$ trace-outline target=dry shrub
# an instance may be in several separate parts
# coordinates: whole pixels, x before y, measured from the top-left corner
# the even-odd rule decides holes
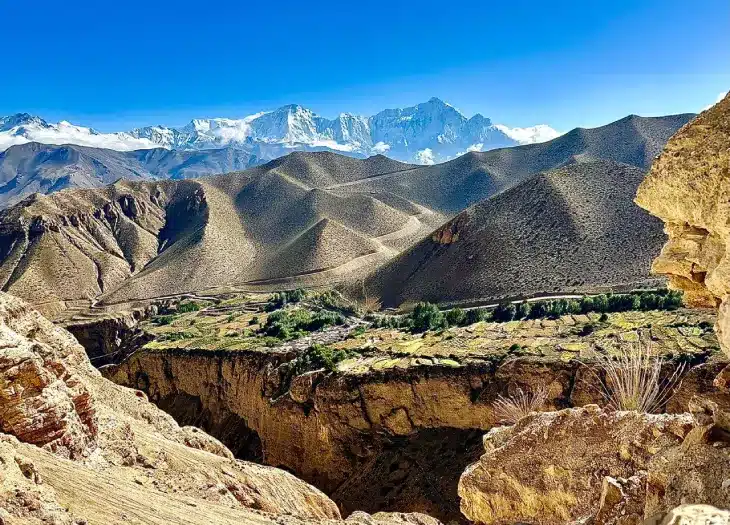
[[[525,390],[518,388],[515,394],[506,396],[498,396],[494,403],[494,408],[495,414],[499,422],[503,424],[514,424],[526,416],[534,412],[539,412],[547,400],[548,394],[548,390],[544,385],[531,390]]]
[[[652,355],[651,344],[633,344],[621,348],[618,356],[606,356],[601,354],[598,360],[598,366],[603,372],[603,378],[593,372],[601,386],[600,391],[607,403],[607,408],[619,411],[634,411],[650,413],[660,411],[672,397],[686,370],[686,363],[677,366],[670,376],[662,378],[662,370],[666,361],[659,357]]]

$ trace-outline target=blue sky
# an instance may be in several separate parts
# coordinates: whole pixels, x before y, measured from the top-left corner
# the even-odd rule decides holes
[[[665,0],[441,1],[295,2],[197,1],[67,2],[0,0],[4,47],[0,93],[0,115],[26,111],[54,121],[62,119],[108,131],[150,124],[182,125],[192,117],[240,116],[294,102],[330,117],[344,111],[368,115],[383,108],[411,105],[437,95],[469,115],[479,112],[497,122],[520,127],[544,122],[562,131],[578,126],[598,126],[632,113],[654,115],[701,110],[730,88],[730,2],[726,0]]]

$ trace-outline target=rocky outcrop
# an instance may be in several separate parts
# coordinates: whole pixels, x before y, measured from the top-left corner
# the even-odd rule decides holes
[[[716,330],[725,351],[730,355],[730,305],[727,298],[730,293],[730,259],[727,246],[730,236],[730,95],[683,127],[671,138],[662,153],[655,161],[648,175],[637,190],[636,203],[664,221],[668,240],[653,264],[653,272],[668,275],[671,286],[685,291],[685,299],[690,305],[720,307]]]
[[[462,513],[473,522],[486,524],[538,523],[542,524],[569,523],[595,516],[598,523],[640,523],[643,515],[647,474],[654,456],[667,449],[678,447],[693,429],[693,421],[690,415],[655,415],[626,412],[606,413],[594,405],[583,408],[538,414],[523,419],[513,426],[495,428],[485,438],[486,455],[464,472],[459,485]],[[652,490],[656,494],[667,487],[653,478]],[[666,496],[658,497],[662,506]],[[629,521],[620,519],[629,514]]]
[[[118,362],[151,340],[151,336],[140,329],[138,325],[143,320],[158,313],[158,304],[148,304],[135,307],[124,308],[117,311],[108,311],[100,307],[88,310],[86,313],[58,323],[68,330],[84,348],[93,365],[98,368],[108,364]]]
[[[39,314],[19,301],[8,299],[0,303],[0,421],[0,431],[17,436],[20,440],[43,447],[65,456],[74,458],[86,456],[95,448],[98,434],[96,412],[91,393],[79,374],[92,373],[83,350],[67,332],[58,330]]]
[[[335,523],[341,519],[337,506],[319,490],[278,469],[235,460],[225,445],[196,428],[178,426],[172,418],[149,403],[145,394],[109,383],[90,364],[82,348],[66,330],[54,326],[21,301],[0,293],[0,475],[0,519],[4,524],[37,523],[113,524],[122,522],[199,524],[280,523],[283,518],[289,523]],[[357,515],[353,519],[355,523],[392,524],[407,523],[436,524],[431,517],[393,514],[375,516]]]
[[[286,376],[287,365],[297,354],[269,349],[258,351],[228,350],[141,350],[119,365],[105,369],[103,373],[116,382],[146,391],[152,400],[182,424],[197,425],[219,438],[239,457],[283,467],[327,492],[344,510],[398,510],[425,512],[447,521],[459,518],[457,487],[460,473],[482,454],[481,436],[497,422],[493,404],[498,395],[545,384],[550,395],[546,408],[561,408],[603,401],[592,374],[576,361],[535,357],[467,359],[459,366],[427,364],[351,373],[328,373],[321,369],[291,378]],[[713,391],[712,380],[725,364],[709,361],[694,368],[670,405],[669,410],[683,412],[693,395]],[[727,405],[730,399],[718,392],[717,401]]]

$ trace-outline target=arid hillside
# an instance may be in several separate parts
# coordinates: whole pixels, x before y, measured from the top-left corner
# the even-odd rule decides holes
[[[652,284],[648,269],[664,240],[661,223],[636,206],[631,200],[644,175],[643,170],[623,164],[602,161],[576,164],[538,175],[502,193],[469,208],[433,233],[382,267],[366,280],[368,294],[381,298],[385,305],[396,306],[406,301],[467,302],[475,300],[594,290],[624,285],[629,288]]]
[[[641,117],[632,115],[598,128],[577,128],[549,142],[480,152],[471,152],[448,162],[432,166],[424,166],[371,178],[338,187],[338,191],[372,191],[393,193],[448,215],[454,214],[473,204],[511,187],[534,174],[576,163],[604,160],[622,163],[646,170],[671,136],[693,118],[693,113],[659,117]]]
[[[108,187],[31,196],[0,214],[0,287],[54,314],[74,301],[116,303],[203,290],[222,285],[245,285],[254,290],[322,286],[358,281],[401,253],[395,267],[410,279],[416,265],[435,228],[465,207],[514,186],[543,170],[573,166],[564,189],[548,175],[508,197],[498,197],[506,214],[528,206],[493,232],[513,250],[491,254],[484,264],[461,258],[454,265],[428,271],[438,282],[410,287],[408,297],[464,297],[463,286],[482,287],[476,273],[489,280],[491,289],[478,291],[482,295],[550,290],[600,284],[582,273],[604,274],[600,267],[584,269],[589,256],[605,262],[610,284],[629,284],[644,276],[645,259],[656,246],[656,221],[647,223],[628,198],[651,159],[674,131],[690,118],[690,114],[653,118],[629,117],[597,129],[578,129],[547,143],[468,154],[446,163],[432,166],[407,165],[380,155],[363,160],[325,152],[297,152],[245,171],[192,180],[167,181],[118,181]],[[561,261],[543,276],[513,278],[530,259],[550,252]],[[601,253],[617,244],[587,239],[598,234],[618,242],[621,236],[641,248]],[[604,160],[628,163],[603,177],[595,166],[581,169],[580,165]],[[623,234],[601,225],[601,216],[618,221],[636,216],[640,220],[621,223]],[[437,292],[430,285],[446,285],[459,264],[466,268],[461,281]],[[389,303],[406,296],[380,276],[374,283],[383,282]],[[530,228],[544,229],[533,244]],[[573,263],[569,259],[583,249],[590,251]],[[586,193],[595,180],[601,189]],[[621,197],[614,201],[609,193],[617,189]],[[416,252],[403,252],[421,240]],[[552,218],[537,211],[563,214]],[[500,278],[517,286],[501,286]]]
[[[37,304],[58,305],[65,301],[100,299],[111,302],[151,298],[226,284],[251,282],[253,286],[279,285],[277,279],[287,278],[307,284],[316,284],[318,279],[329,282],[360,273],[387,260],[441,223],[445,217],[399,197],[367,193],[338,196],[319,186],[392,169],[399,164],[379,156],[364,161],[328,154],[294,154],[263,169],[192,181],[131,182],[121,181],[101,189],[67,191],[45,196],[35,195],[0,214],[0,277],[3,289]]]

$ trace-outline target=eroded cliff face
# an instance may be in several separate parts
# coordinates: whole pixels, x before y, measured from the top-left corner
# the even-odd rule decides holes
[[[144,393],[116,385],[105,379],[91,365],[83,349],[67,331],[50,323],[24,302],[0,292],[0,522],[7,524],[47,523],[104,525],[129,522],[158,524],[257,523],[342,523],[337,506],[324,493],[281,470],[236,460],[223,444],[195,427],[179,427],[172,418],[148,402]],[[352,523],[394,524],[405,523],[435,524],[439,522],[426,516],[387,514],[370,516],[359,513],[348,520]]]
[[[648,175],[638,189],[636,203],[664,221],[668,240],[653,265],[653,272],[668,275],[672,287],[684,290],[686,301],[693,306],[719,307],[716,331],[726,353],[730,354],[730,305],[727,297],[730,292],[730,258],[728,254],[728,241],[730,237],[730,95],[701,114],[670,139],[663,152],[655,161]]]
[[[688,502],[707,503],[726,509],[730,502],[723,484],[730,474],[730,453],[725,440],[717,432],[716,422],[701,410],[696,414],[649,414],[634,412],[607,412],[594,405],[582,408],[530,415],[513,426],[493,429],[485,438],[486,453],[463,473],[459,486],[462,512],[473,522],[479,524],[511,524],[515,523],[558,524],[581,523],[636,525],[670,514],[673,508]]]
[[[499,394],[546,385],[550,395],[547,410],[603,401],[593,375],[575,361],[526,357],[500,360],[472,359],[459,366],[414,366],[362,373],[309,372],[289,380],[280,374],[283,364],[292,359],[292,355],[269,351],[141,350],[120,365],[103,370],[113,381],[146,391],[152,400],[182,424],[199,425],[228,445],[237,456],[284,468],[327,492],[347,512],[356,509],[369,511],[396,510],[429,513],[446,521],[460,519],[457,486],[461,472],[484,452],[480,437],[497,423],[493,402]],[[711,391],[713,378],[725,364],[710,361],[694,368],[668,408],[674,411],[685,411],[688,400],[697,393]]]

